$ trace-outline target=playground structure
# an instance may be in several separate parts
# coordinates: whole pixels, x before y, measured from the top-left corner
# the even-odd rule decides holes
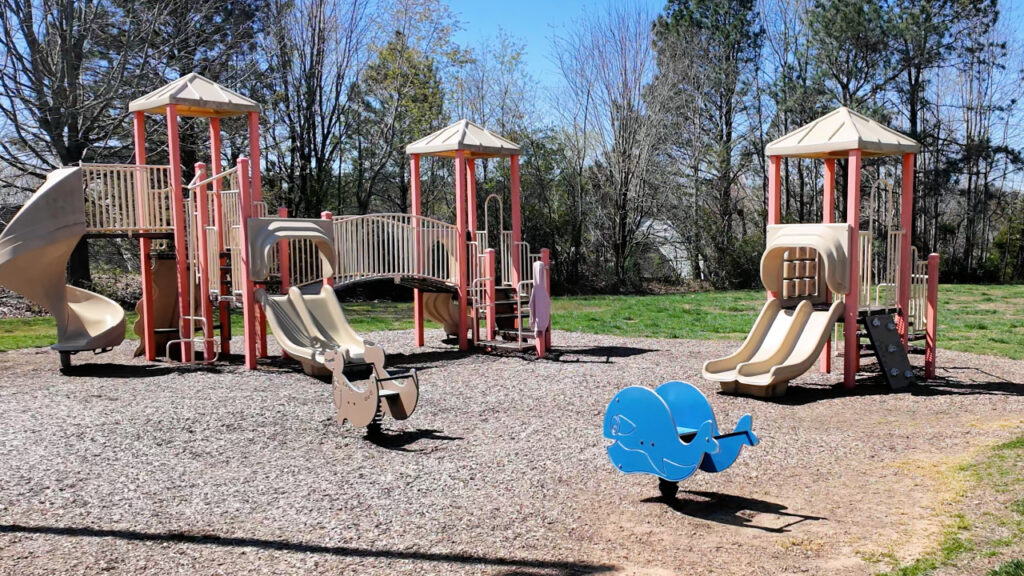
[[[285,353],[299,362],[308,375],[333,375],[338,420],[360,425],[379,421],[379,416],[408,417],[417,405],[417,374],[392,375],[386,371],[384,351],[351,330],[333,289],[368,280],[389,279],[415,288],[416,345],[423,346],[424,299],[432,303],[427,311],[459,339],[459,345],[535,347],[541,357],[550,346],[549,253],[531,253],[520,231],[518,146],[465,119],[410,145],[413,214],[323,215],[318,219],[289,218],[284,208],[271,218],[262,197],[259,140],[259,104],[193,72],[130,103],[136,164],[84,164],[54,171],[0,236],[0,283],[43,306],[57,319],[61,367],[69,368],[73,353],[108,351],[124,340],[124,311],[112,300],[65,284],[64,265],[81,238],[128,238],[139,240],[142,292],[135,331],[140,337],[139,351],[150,362],[163,355],[188,363],[210,363],[231,352],[230,308],[242,309],[245,367],[256,370],[258,358],[267,357],[268,321]],[[456,223],[452,225],[421,216],[419,165],[422,154],[455,158]],[[511,164],[511,229],[505,230],[501,198],[493,194],[485,200],[482,228],[477,221],[475,160],[508,157]],[[211,163],[196,163],[193,180],[184,183],[178,124],[180,117],[209,118]],[[227,170],[221,165],[221,118],[246,116],[250,153]],[[162,114],[166,118],[169,165],[147,165],[145,114]],[[360,366],[371,369],[370,386],[350,383],[344,372]],[[496,209],[499,227],[492,231],[488,211]],[[486,339],[480,338],[480,322],[486,322]]]
[[[703,374],[706,379],[720,382],[723,391],[758,396],[782,396],[790,380],[803,374],[818,359],[821,371],[831,372],[833,328],[840,320],[844,325],[844,386],[854,387],[861,358],[875,355],[890,386],[899,389],[914,381],[907,352],[925,354],[925,379],[934,378],[937,320],[938,253],[921,262],[911,241],[915,157],[921,145],[911,139],[845,107],[840,108],[770,143],[765,149],[769,161],[767,246],[761,261],[761,279],[767,291],[767,301],[746,340],[734,354],[704,363]],[[785,157],[824,159],[822,224],[781,224],[781,159]],[[875,224],[872,212],[867,231],[861,231],[861,173],[863,157],[902,156],[901,200],[898,206],[893,201],[893,187],[889,185],[884,253],[876,256],[874,246]],[[835,224],[836,159],[848,159],[847,224]],[[910,345],[923,339],[924,348]],[[898,208],[899,226],[893,221]]]
[[[697,388],[686,382],[670,381],[653,390],[642,386],[629,386],[616,394],[606,409],[603,428],[604,437],[614,441],[607,448],[608,456],[617,469],[625,473],[645,473],[660,477],[659,486],[663,497],[674,497],[678,490],[678,482],[687,478],[698,469],[713,473],[720,472],[730,467],[737,459],[744,446],[756,446],[759,440],[752,430],[752,417],[748,414],[741,417],[733,432],[722,434],[708,400]]]

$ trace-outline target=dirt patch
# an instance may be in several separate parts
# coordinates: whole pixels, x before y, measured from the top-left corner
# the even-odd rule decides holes
[[[428,332],[428,348],[413,349],[410,331],[372,334],[388,350],[390,366],[421,369],[421,405],[411,420],[386,425],[387,439],[368,441],[359,431],[334,424],[329,385],[276,360],[255,373],[244,371],[237,356],[213,368],[185,368],[132,360],[128,343],[108,355],[75,357],[79,367],[62,377],[55,354],[45,349],[0,353],[0,574],[345,573],[372,574],[868,574],[884,568],[876,559],[884,553],[908,560],[934,544],[950,503],[961,496],[941,472],[966,455],[1020,433],[1024,402],[1024,362],[940,351],[939,381],[908,393],[890,393],[877,376],[865,376],[855,391],[843,391],[836,375],[811,374],[795,382],[778,402],[726,396],[698,377],[703,360],[730,351],[736,343],[635,339],[556,332],[557,355],[544,361],[516,355],[462,354],[440,343],[440,332]],[[600,430],[605,405],[618,389],[631,384],[654,386],[672,378],[694,382],[708,394],[722,428],[730,428],[743,413],[751,412],[760,443],[723,474],[698,474],[683,483],[677,500],[661,500],[653,477],[620,475],[608,463]]]

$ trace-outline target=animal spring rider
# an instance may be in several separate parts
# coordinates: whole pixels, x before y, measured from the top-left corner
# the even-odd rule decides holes
[[[752,417],[748,414],[742,416],[732,433],[721,434],[707,398],[693,385],[680,381],[670,381],[653,390],[640,386],[630,386],[617,393],[610,402],[605,414],[603,431],[604,437],[615,441],[606,448],[611,461],[621,472],[653,474],[659,477],[659,488],[663,496],[670,498],[675,496],[678,490],[678,482],[690,476],[699,468],[707,472],[722,472],[735,462],[744,446],[755,446],[760,442],[752,430]]]

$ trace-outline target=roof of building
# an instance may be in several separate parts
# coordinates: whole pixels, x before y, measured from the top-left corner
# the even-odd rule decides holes
[[[481,158],[506,157],[520,154],[521,150],[518,145],[470,121],[463,119],[448,126],[430,135],[413,142],[406,147],[406,154],[454,157],[457,151],[464,151],[469,158]]]
[[[768,144],[765,150],[766,155],[773,156],[823,158],[844,158],[851,150],[860,150],[865,157],[901,155],[907,153],[917,153],[920,149],[919,143],[903,134],[852,110],[843,106],[807,124]]]
[[[196,73],[191,73],[129,103],[129,112],[140,111],[157,114],[165,113],[168,104],[176,104],[178,116],[211,117],[228,117],[261,110],[258,103],[236,92],[222,86]]]

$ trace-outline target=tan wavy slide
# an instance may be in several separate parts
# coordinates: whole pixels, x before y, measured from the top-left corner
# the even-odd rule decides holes
[[[60,352],[62,365],[66,368],[70,362],[70,353],[105,350],[120,344],[125,339],[125,313],[119,304],[98,294],[66,284],[65,268],[71,253],[86,231],[81,168],[71,167],[51,171],[44,183],[30,198],[0,235],[0,284],[43,307],[54,316],[57,326],[57,342],[51,347]]]
[[[703,368],[703,378],[722,383],[723,392],[769,397],[783,395],[787,389],[788,381],[801,375],[813,365],[831,334],[832,327],[842,314],[845,307],[841,301],[834,302],[828,310],[816,310],[808,300],[803,300],[794,308],[784,309],[778,299],[768,299],[747,338],[737,351],[726,357],[706,362]]]

